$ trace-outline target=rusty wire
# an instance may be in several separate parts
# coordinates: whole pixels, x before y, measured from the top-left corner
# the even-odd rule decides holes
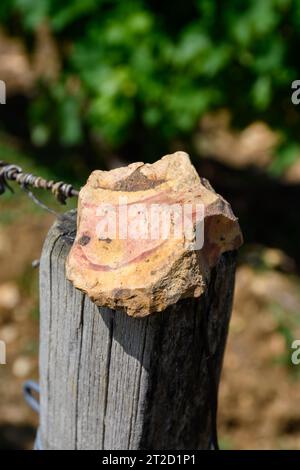
[[[0,195],[4,193],[8,188],[12,193],[13,191],[7,181],[14,181],[21,186],[21,187],[35,203],[47,210],[54,212],[43,203],[30,191],[29,187],[37,189],[44,189],[50,191],[61,204],[66,204],[66,198],[78,197],[79,193],[72,185],[61,181],[56,182],[53,180],[47,180],[39,176],[36,176],[31,173],[25,173],[20,166],[4,162],[0,160]]]

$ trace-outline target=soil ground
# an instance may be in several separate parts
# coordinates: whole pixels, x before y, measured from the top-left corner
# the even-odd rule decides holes
[[[219,432],[222,449],[300,449],[300,366],[291,365],[291,344],[294,338],[300,338],[300,279],[292,272],[292,263],[283,252],[262,247],[246,247],[237,271],[234,305],[220,388],[219,413]],[[24,401],[22,394],[22,385],[27,378],[38,379],[38,270],[32,267],[32,261],[39,258],[44,238],[54,218],[39,209],[32,212],[30,203],[22,197],[1,200],[0,233],[0,338],[7,343],[7,364],[0,366],[0,449],[31,449],[38,420]]]

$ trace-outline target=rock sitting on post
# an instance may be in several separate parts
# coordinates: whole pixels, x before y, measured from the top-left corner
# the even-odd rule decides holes
[[[86,293],[97,305],[117,309],[124,309],[130,316],[145,316],[153,312],[159,312],[183,298],[198,297],[203,293],[209,281],[211,268],[216,265],[222,253],[236,249],[242,244],[242,237],[238,223],[228,203],[212,189],[207,182],[199,177],[187,154],[182,151],[165,156],[154,164],[135,163],[125,167],[107,171],[96,170],[90,176],[86,184],[80,191],[78,209],[77,234],[66,263],[66,276],[76,287]]]

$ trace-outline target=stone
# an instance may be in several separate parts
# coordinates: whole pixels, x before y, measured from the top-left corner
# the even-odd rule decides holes
[[[20,294],[19,289],[16,283],[14,282],[6,282],[2,284],[0,284],[0,311],[5,309],[8,310],[12,310],[17,306],[20,301]]]
[[[109,171],[94,170],[79,195],[76,237],[66,262],[66,277],[79,289],[86,293],[97,305],[126,311],[128,315],[142,317],[154,312],[159,312],[183,298],[201,296],[209,282],[211,270],[224,252],[237,249],[242,243],[242,236],[238,222],[227,202],[213,190],[209,183],[198,175],[187,154],[182,151],[165,156],[153,164],[136,163]]]

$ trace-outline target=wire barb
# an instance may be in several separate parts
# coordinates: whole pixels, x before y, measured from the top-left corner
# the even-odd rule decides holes
[[[38,189],[44,189],[50,191],[61,204],[66,204],[66,198],[78,197],[79,193],[73,186],[62,181],[56,182],[52,180],[47,180],[39,176],[36,176],[31,173],[25,173],[19,165],[10,164],[0,160],[0,195],[4,193],[7,189],[13,192],[13,190],[8,183],[8,181],[14,181],[21,186],[22,189],[26,191],[29,196],[39,205],[44,208],[49,208],[39,201],[29,189],[31,187]]]

